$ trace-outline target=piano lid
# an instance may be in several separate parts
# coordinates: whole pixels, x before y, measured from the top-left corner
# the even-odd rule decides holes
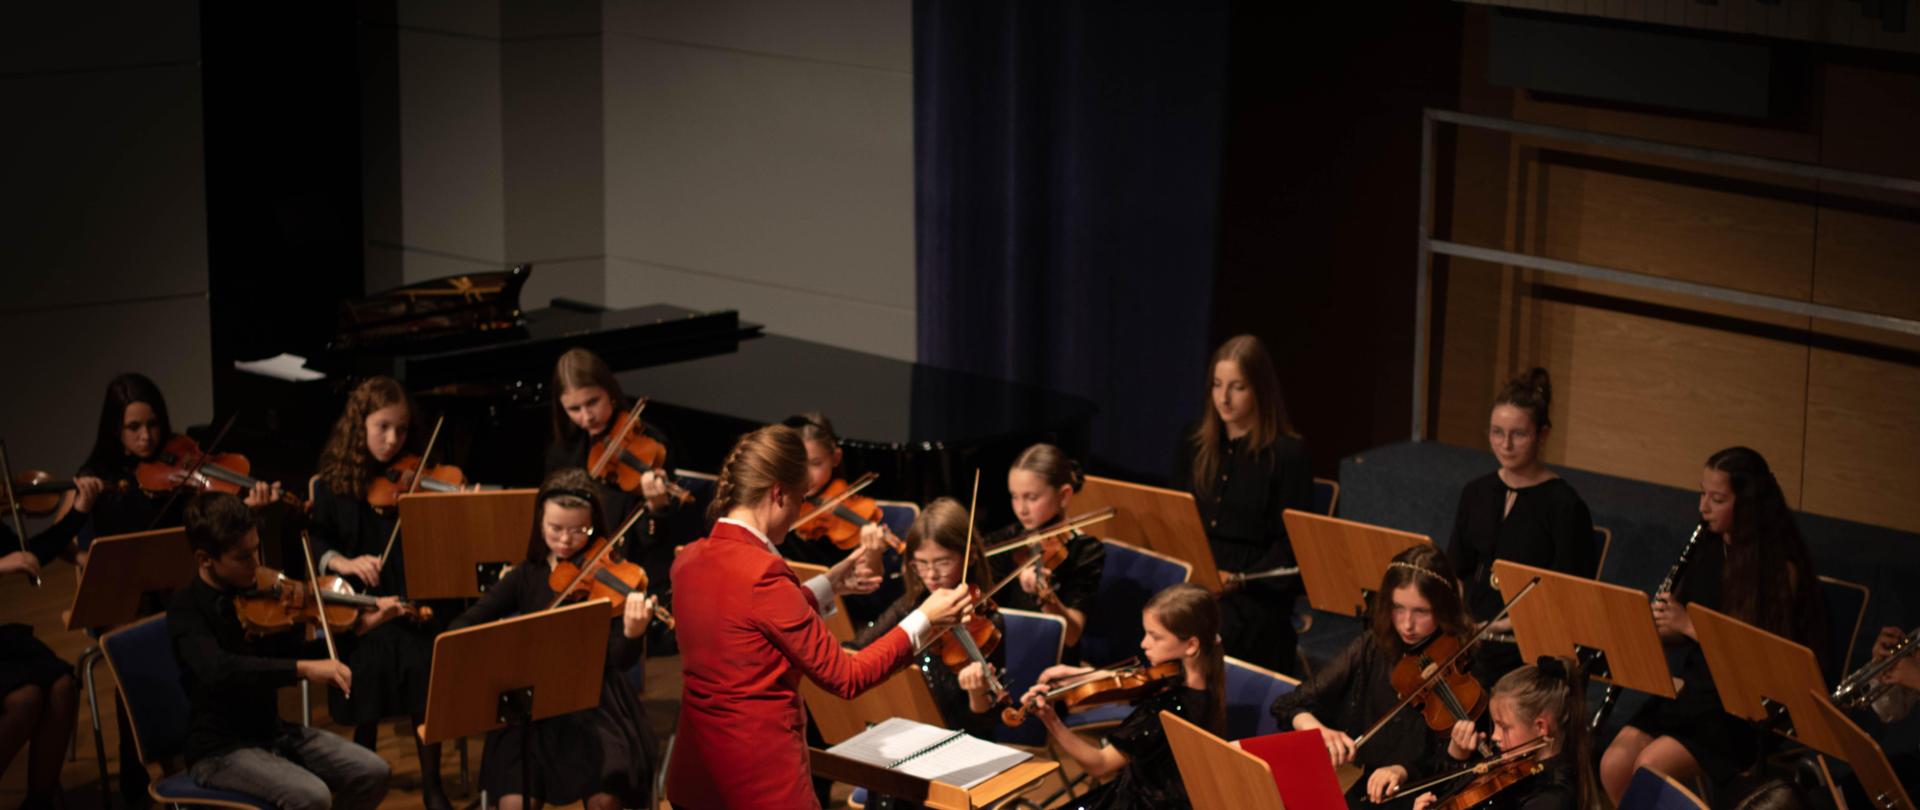
[[[450,276],[395,288],[359,300],[341,302],[335,338],[329,345],[329,350],[375,349],[385,347],[403,347],[416,352],[443,345],[466,345],[509,338],[509,332],[523,325],[520,293],[531,271],[530,265],[520,265],[508,270]]]

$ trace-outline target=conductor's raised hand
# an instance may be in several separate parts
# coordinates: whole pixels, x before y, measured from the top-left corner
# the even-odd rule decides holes
[[[932,590],[919,609],[937,630],[953,626],[962,620],[966,611],[973,603],[971,589],[963,583],[952,588]]]

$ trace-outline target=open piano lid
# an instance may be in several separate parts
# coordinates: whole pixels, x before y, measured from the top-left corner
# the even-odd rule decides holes
[[[335,338],[328,347],[333,350],[373,349],[403,343],[412,351],[427,351],[506,338],[526,325],[519,297],[532,268],[526,264],[506,270],[450,276],[387,290],[359,300],[341,302]]]

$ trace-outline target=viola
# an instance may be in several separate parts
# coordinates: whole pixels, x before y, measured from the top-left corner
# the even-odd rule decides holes
[[[611,431],[593,442],[588,453],[588,470],[595,479],[604,481],[623,492],[637,495],[642,492],[642,481],[647,472],[657,473],[666,460],[666,447],[642,432],[639,417],[649,400],[641,397],[616,430]],[[694,496],[662,473],[670,497],[684,505],[692,503]]]
[[[597,540],[572,557],[556,561],[549,575],[549,587],[557,594],[549,609],[566,603],[594,599],[605,599],[610,602],[612,616],[616,618],[624,615],[627,599],[636,595],[644,599],[649,577],[640,565],[622,559],[614,553],[627,531],[646,511],[640,510],[635,512],[613,537]],[[655,606],[652,615],[670,629],[674,628],[674,618],[663,608]]]
[[[422,455],[408,454],[395,460],[368,481],[365,498],[366,502],[377,510],[389,510],[395,507],[400,496],[415,491],[446,493],[463,491],[469,489],[464,473],[458,466],[447,464],[424,466]]]
[[[28,470],[12,477],[10,488],[0,488],[0,514],[7,514],[17,508],[24,517],[42,517],[50,515],[57,510],[65,492],[72,491],[76,487],[71,480],[55,480],[50,473],[40,470]]]
[[[1442,632],[1410,651],[1396,664],[1390,678],[1398,696],[1404,699],[1413,696],[1410,705],[1418,708],[1430,729],[1437,731],[1448,731],[1459,721],[1476,719],[1487,709],[1488,695],[1478,681],[1466,670],[1464,657],[1459,655],[1463,643],[1456,637]]]
[[[1184,677],[1184,667],[1178,660],[1143,666],[1137,659],[1077,676],[1067,683],[1050,689],[1027,704],[1002,711],[1002,721],[1009,726],[1020,725],[1041,700],[1063,704],[1068,713],[1078,712],[1098,706],[1116,703],[1129,703],[1165,690]]]
[[[262,566],[257,572],[255,588],[237,595],[233,600],[238,618],[247,636],[251,638],[283,632],[299,627],[317,626],[321,622],[323,601],[325,623],[331,631],[344,631],[352,627],[362,611],[379,607],[375,598],[356,593],[341,577],[329,575],[318,578],[323,599],[314,599],[307,583]],[[402,602],[403,614],[415,621],[426,621],[432,618],[431,608]]]
[[[794,534],[809,541],[827,537],[837,549],[850,550],[857,547],[861,530],[868,525],[879,525],[885,532],[885,540],[896,553],[904,553],[904,544],[884,523],[884,513],[875,500],[854,494],[877,478],[877,474],[869,472],[852,485],[841,479],[830,481],[820,492],[805,499],[814,509],[792,529]]]
[[[223,492],[244,496],[261,482],[250,476],[250,463],[245,456],[237,453],[203,453],[198,443],[187,434],[176,434],[167,441],[155,455],[137,464],[136,477],[141,490],[158,493],[182,489]],[[281,496],[295,506],[303,505],[303,501],[288,491]]]

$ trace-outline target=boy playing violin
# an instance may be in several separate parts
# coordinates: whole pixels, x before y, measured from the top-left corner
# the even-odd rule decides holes
[[[302,680],[350,689],[352,673],[345,664],[316,655],[325,646],[303,642],[293,632],[248,639],[234,607],[234,597],[255,587],[260,543],[255,515],[242,500],[234,495],[211,492],[194,495],[184,511],[185,528],[199,570],[191,584],[176,593],[167,613],[168,630],[190,702],[186,757],[193,780],[203,787],[249,794],[285,810],[376,808],[386,793],[389,765],[375,753],[329,733],[281,720],[275,690]],[[362,634],[400,614],[400,605],[394,598],[382,598],[379,608],[361,614],[353,629]]]

